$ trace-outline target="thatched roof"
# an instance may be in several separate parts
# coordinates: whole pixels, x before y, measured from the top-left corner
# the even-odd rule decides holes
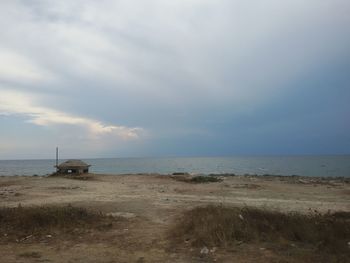
[[[69,160],[67,161],[66,161],[62,163],[57,166],[59,168],[86,168],[90,166],[91,165],[89,165],[84,162],[80,160]]]

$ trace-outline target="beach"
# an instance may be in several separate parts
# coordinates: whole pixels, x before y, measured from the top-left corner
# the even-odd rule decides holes
[[[286,212],[294,211],[304,213],[317,210],[321,213],[332,211],[341,211],[350,212],[350,182],[343,178],[321,178],[258,176],[217,176],[222,181],[209,183],[189,183],[182,180],[190,175],[175,176],[154,174],[124,175],[119,176],[90,174],[79,178],[59,177],[44,177],[4,176],[0,177],[0,207],[26,207],[46,205],[69,205],[83,207],[122,219],[111,231],[96,231],[72,238],[50,235],[39,242],[28,239],[14,243],[2,241],[0,247],[0,255],[4,262],[65,262],[203,262],[203,256],[196,249],[170,245],[168,231],[182,213],[195,207],[211,204],[227,206],[255,207]],[[207,258],[208,262],[229,262],[234,254],[236,262],[261,262],[282,258],[286,256],[267,249],[260,250],[256,244],[243,247],[235,252],[219,248]],[[30,259],[20,256],[23,251],[39,251],[39,256]]]

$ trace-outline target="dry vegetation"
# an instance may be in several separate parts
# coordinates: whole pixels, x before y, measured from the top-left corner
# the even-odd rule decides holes
[[[184,244],[194,248],[209,247],[217,247],[227,251],[244,243],[256,246],[269,244],[274,251],[287,250],[294,246],[297,255],[291,255],[293,260],[299,258],[296,262],[314,262],[322,259],[326,262],[348,262],[350,255],[350,251],[348,243],[350,239],[350,212],[341,212],[322,214],[314,212],[308,214],[292,213],[286,213],[247,207],[243,208],[216,206],[211,205],[203,207],[198,207],[184,213],[181,219],[170,230],[170,234],[167,238],[172,247],[182,248]],[[29,236],[32,241],[39,240],[48,233],[53,233],[57,235],[67,235],[72,237],[78,232],[80,236],[84,231],[93,229],[98,231],[111,229],[113,223],[116,219],[87,209],[68,205],[69,206],[51,206],[0,208],[0,242],[24,242]],[[21,258],[40,258],[41,254],[36,251],[25,251],[17,255]]]
[[[32,239],[39,238],[50,233],[58,233],[62,235],[80,232],[92,228],[101,229],[104,227],[112,225],[112,218],[103,215],[103,214],[91,211],[84,208],[69,206],[57,206],[19,207],[10,208],[6,207],[0,208],[0,235],[3,241],[19,241],[24,240],[29,237]]]
[[[80,180],[85,181],[96,180],[96,178],[91,174],[65,174],[57,173],[53,173],[48,176],[49,177],[59,177],[67,179]]]
[[[242,263],[271,262],[309,263],[314,262],[350,262],[349,200],[350,185],[341,179],[318,180],[314,178],[254,176],[198,176],[183,173],[170,176],[158,175],[127,175],[123,176],[89,175],[89,179],[57,176],[45,177],[0,177],[0,261],[9,263],[20,262],[85,262],[89,263],[104,262],[180,262],[238,262]],[[222,179],[222,182],[208,182],[206,178]],[[320,211],[311,213],[309,209]]]
[[[208,206],[204,207],[199,207],[189,211],[185,212],[181,219],[171,231],[171,235],[175,237],[177,243],[189,243],[191,246],[198,247],[206,246],[211,247],[221,247],[226,248],[244,243],[268,243],[277,245],[286,244],[293,246],[306,247],[310,248],[309,253],[327,253],[336,257],[336,262],[342,262],[350,259],[350,250],[348,242],[350,241],[350,212],[343,212],[322,214],[314,212],[308,214],[292,213],[284,213],[254,208],[232,208],[220,206]]]
[[[192,176],[185,174],[186,175],[180,174],[173,174],[172,177],[174,180],[179,181],[190,183],[206,183],[221,182],[222,180],[222,179],[215,176]]]

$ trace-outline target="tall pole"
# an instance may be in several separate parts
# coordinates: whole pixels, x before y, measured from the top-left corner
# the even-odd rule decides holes
[[[58,170],[58,147],[56,147],[56,170]]]

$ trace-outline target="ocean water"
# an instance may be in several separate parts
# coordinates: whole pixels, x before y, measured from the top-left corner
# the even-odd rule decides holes
[[[256,174],[261,175],[265,174],[284,175],[318,176],[325,177],[335,177],[339,176],[346,177],[350,177],[350,155],[335,155],[331,156],[264,156],[238,157],[214,157],[160,158],[119,158],[97,159],[84,159],[84,161],[91,165],[90,171],[94,173],[107,174],[123,174],[152,173],[169,174],[175,172],[185,172],[199,174],[221,173],[250,174]],[[45,175],[54,172],[55,160],[0,160],[0,175]]]

